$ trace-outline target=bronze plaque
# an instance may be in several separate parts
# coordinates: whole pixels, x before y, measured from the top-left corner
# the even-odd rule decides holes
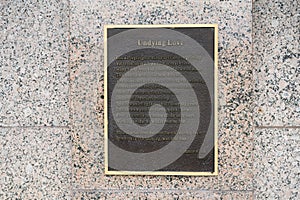
[[[105,163],[105,174],[112,175],[217,175],[217,76],[217,37],[217,25],[213,24],[206,25],[106,25],[104,30],[105,46]]]

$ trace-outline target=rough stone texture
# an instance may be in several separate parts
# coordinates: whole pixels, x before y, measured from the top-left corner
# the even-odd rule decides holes
[[[252,200],[254,199],[253,192],[249,191],[225,191],[221,192],[215,192],[214,195],[215,200]]]
[[[188,189],[192,188],[203,189],[252,189],[252,159],[251,154],[252,150],[251,139],[253,135],[251,125],[251,94],[252,90],[251,55],[251,1],[232,1],[228,2],[210,1],[176,1],[172,2],[150,1],[128,1],[124,2],[100,1],[73,1],[71,5],[71,58],[72,104],[73,124],[74,128],[73,137],[74,187],[79,188],[87,188],[102,189],[113,188],[117,189],[138,188],[173,188]],[[151,24],[185,23],[220,23],[219,33],[220,59],[219,65],[220,73],[219,77],[220,115],[220,143],[219,147],[220,157],[220,175],[216,177],[139,176],[124,177],[120,176],[104,176],[103,171],[103,99],[103,24]],[[237,141],[233,146],[233,141]]]
[[[252,70],[251,61],[252,51],[251,47],[252,41],[251,36],[252,30],[251,25],[252,21],[251,6],[251,1],[227,1],[216,4],[219,24],[219,115],[219,182],[219,189],[224,190],[251,190],[252,188],[252,141],[253,133],[252,114],[251,112],[253,100],[252,91]]]
[[[1,15],[0,22],[0,106],[0,126],[31,126],[35,125],[44,126],[66,126],[69,121],[68,91],[69,87],[68,74],[68,9],[68,0],[58,1],[53,0],[47,1],[4,1],[0,2],[0,11]]]
[[[255,132],[255,144],[254,169],[255,175],[254,179],[255,183],[255,195],[256,199],[287,199],[291,200],[300,198],[300,192],[299,188],[300,184],[300,151],[299,147],[300,139],[300,129],[262,129]]]
[[[186,191],[154,190],[146,191],[148,190],[122,191],[118,190],[116,191],[112,190],[110,191],[77,191],[73,194],[73,198],[74,200],[78,199],[83,200],[114,199],[118,200],[127,199],[159,199],[170,200],[179,199],[200,200],[212,200],[214,199],[212,193],[208,191]]]
[[[253,33],[254,62],[255,70],[255,86],[257,106],[255,108],[255,124],[259,126],[300,126],[300,87],[299,48],[299,1],[290,0],[282,1],[265,1],[255,1],[253,5],[253,24],[254,28]]]
[[[69,132],[67,129],[53,128],[0,128],[0,199],[65,199],[70,198],[71,194],[70,189],[71,167],[71,147]]]
[[[299,60],[299,1],[264,1],[253,1],[253,42],[254,60],[253,64],[254,68],[254,82],[255,92],[254,94],[256,106],[254,110],[254,122],[256,126],[266,127],[268,129],[256,129],[254,140],[254,179],[255,199],[300,199],[299,187],[300,183],[300,160],[299,147],[300,133],[299,135],[300,115]],[[292,127],[289,129],[284,129],[284,127]],[[281,129],[273,129],[278,126]]]

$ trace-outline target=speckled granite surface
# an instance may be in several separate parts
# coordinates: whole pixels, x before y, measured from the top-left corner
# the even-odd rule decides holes
[[[73,199],[114,199],[118,200],[125,199],[162,199],[167,200],[180,199],[207,200],[214,199],[212,192],[208,191],[183,191],[161,190],[138,190],[132,191],[128,190],[124,191],[120,190],[115,190],[117,191],[111,190],[112,191],[107,190],[109,191],[93,191],[75,192],[73,195]]]
[[[11,1],[5,0],[0,2],[0,43],[0,103],[0,199],[145,199],[257,199],[299,199],[299,131],[299,64],[296,63],[299,58],[299,41],[297,41],[297,23],[298,1],[271,2],[264,0],[255,1],[219,0],[151,1],[134,0],[118,1],[105,0],[47,1]],[[159,24],[202,23],[219,23],[219,177],[146,176],[105,176],[103,172],[104,165],[103,128],[103,24]],[[256,126],[267,126],[263,130]],[[284,126],[293,126],[286,130]]]
[[[69,88],[68,63],[68,11],[69,9],[67,0],[59,1],[52,0],[48,1],[7,1],[5,0],[0,2],[0,11],[1,15],[0,22],[0,64],[1,68],[0,75],[0,126],[66,126],[69,121],[69,116],[68,93]]]
[[[214,195],[214,199],[217,200],[253,200],[254,198],[253,191],[222,191],[218,192],[215,192]]]
[[[71,147],[69,131],[67,129],[53,128],[0,128],[0,199],[67,199],[71,197],[70,185],[71,171]]]
[[[180,191],[168,190],[144,190],[126,191],[116,190],[106,191],[88,190],[86,191],[77,191],[73,193],[73,199],[131,199],[159,199],[172,200],[176,199],[203,200],[249,200],[253,199],[253,192],[239,191],[211,192],[213,191],[200,191],[190,190],[188,191],[184,190]]]
[[[300,1],[288,0],[284,1],[254,1],[253,20],[254,31],[253,38],[255,75],[255,87],[257,107],[255,109],[255,124],[259,126],[300,126],[300,87],[299,48],[299,13]]]
[[[255,132],[255,146],[254,167],[255,195],[256,199],[299,199],[300,195],[299,185],[300,187],[300,151],[300,129],[262,129]]]

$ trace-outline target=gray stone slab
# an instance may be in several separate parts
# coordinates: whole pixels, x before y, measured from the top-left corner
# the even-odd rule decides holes
[[[0,199],[69,199],[71,195],[70,192],[71,188],[71,148],[70,133],[67,129],[51,128],[0,128]]]
[[[69,121],[69,117],[68,94],[69,90],[68,72],[68,13],[69,9],[67,0],[59,1],[51,0],[49,1],[2,1],[0,5],[1,14],[0,23],[0,107],[0,126],[66,126]]]

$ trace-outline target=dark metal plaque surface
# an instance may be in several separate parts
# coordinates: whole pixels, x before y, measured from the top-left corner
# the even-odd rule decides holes
[[[217,24],[203,25],[109,25],[105,26],[105,144],[105,173],[109,175],[141,175],[145,174],[158,175],[217,175],[217,62]]]

